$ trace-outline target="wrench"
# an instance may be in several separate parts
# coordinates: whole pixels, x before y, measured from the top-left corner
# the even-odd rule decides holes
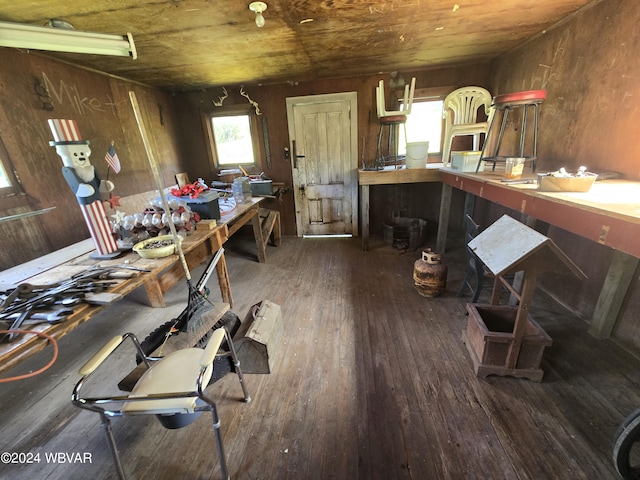
[[[67,319],[68,316],[74,313],[73,309],[67,308],[62,308],[53,310],[45,311],[33,311],[27,312],[28,321],[26,317],[21,321],[24,323],[34,323],[28,320],[37,320],[46,321],[51,324],[57,324],[62,322]],[[13,319],[13,316],[8,317]],[[12,326],[13,329],[17,327]]]
[[[29,306],[23,311],[18,314],[16,318],[11,325],[10,330],[18,330],[26,319],[30,316],[31,310],[32,307]],[[0,339],[0,341],[4,341],[6,337],[6,342],[11,342],[15,340],[15,338],[20,334],[16,333],[8,333]]]

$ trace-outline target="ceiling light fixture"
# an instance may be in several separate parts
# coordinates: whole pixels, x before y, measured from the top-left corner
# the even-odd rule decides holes
[[[123,35],[107,34],[79,31],[74,30],[68,27],[64,28],[57,27],[43,27],[7,22],[0,22],[0,46],[18,48],[62,52],[91,54],[125,56],[137,58],[136,48],[130,33]],[[50,22],[51,26],[56,23]]]
[[[262,14],[267,8],[267,4],[263,2],[257,1],[249,4],[249,9],[256,13],[255,22],[257,26],[261,28],[265,25],[265,20]]]

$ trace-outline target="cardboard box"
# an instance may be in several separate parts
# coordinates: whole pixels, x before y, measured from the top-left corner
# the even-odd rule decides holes
[[[455,151],[451,153],[451,168],[463,172],[475,172],[481,155],[481,151]],[[484,165],[481,165],[479,171],[484,171]]]

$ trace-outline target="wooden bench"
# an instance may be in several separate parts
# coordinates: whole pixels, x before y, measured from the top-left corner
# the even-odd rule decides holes
[[[219,222],[228,227],[228,236],[230,237],[251,220],[257,249],[258,262],[262,263],[266,263],[266,246],[271,237],[273,246],[279,246],[281,242],[280,212],[259,207],[261,202],[265,197],[253,197],[250,201],[241,204],[235,205],[230,202],[230,210],[226,210],[224,201],[221,204],[221,218]]]

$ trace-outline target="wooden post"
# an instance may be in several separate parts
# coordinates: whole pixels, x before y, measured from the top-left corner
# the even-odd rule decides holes
[[[369,193],[369,185],[361,185],[360,189],[361,195],[361,199],[360,207],[361,205],[361,210],[360,214],[362,223],[362,247],[363,251],[368,251],[369,243],[369,218],[370,214]]]
[[[627,293],[638,264],[639,259],[620,251],[614,250],[611,262],[592,317],[590,327],[588,332],[593,336],[601,339],[610,337],[616,323],[625,297]]]
[[[530,303],[535,289],[535,272],[531,271],[526,271],[523,280],[522,293],[514,325],[513,334],[513,339],[510,345],[506,363],[507,369],[516,369],[518,358],[520,351],[523,337],[526,331],[527,324],[528,320]]]
[[[442,183],[442,188],[439,218],[436,249],[438,253],[443,254],[445,253],[448,230],[448,225],[453,187],[446,183]]]

